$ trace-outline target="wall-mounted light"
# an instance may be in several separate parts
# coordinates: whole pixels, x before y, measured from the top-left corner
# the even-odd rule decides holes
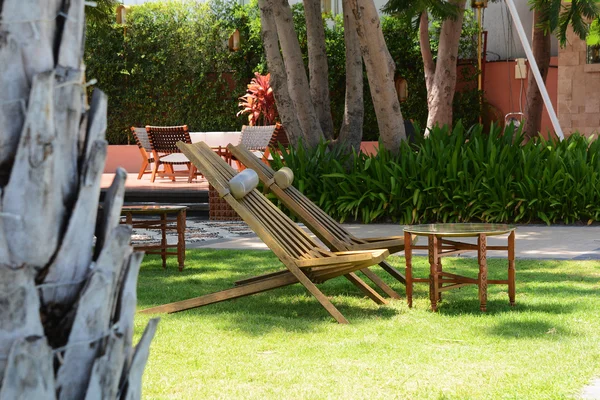
[[[406,101],[408,97],[408,84],[407,80],[399,76],[395,79],[395,85],[398,96],[398,98],[401,103]]]
[[[230,51],[238,51],[240,48],[240,33],[238,29],[236,29],[232,34],[229,39],[228,46]]]
[[[471,0],[471,7],[474,8],[487,8],[488,4],[488,0]]]
[[[116,10],[116,20],[117,24],[124,25],[126,25],[126,17],[127,13],[129,10],[129,6],[121,5],[119,5]]]

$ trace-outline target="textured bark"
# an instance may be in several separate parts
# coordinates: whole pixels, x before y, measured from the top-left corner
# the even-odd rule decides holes
[[[303,136],[302,130],[298,120],[293,102],[288,91],[287,76],[279,47],[279,41],[277,33],[277,29],[273,14],[273,11],[267,0],[259,0],[258,3],[260,9],[261,19],[261,31],[264,49],[270,74],[270,84],[273,90],[278,112],[289,141],[293,146],[297,145],[299,138]]]
[[[380,24],[380,19],[373,0],[351,0],[352,12],[356,25],[361,50],[367,73],[370,90],[377,118],[381,141],[383,146],[394,153],[399,150],[400,144],[406,137],[400,105],[394,83],[394,68],[390,62],[391,58],[385,42]]]
[[[324,24],[321,11],[321,0],[303,0],[304,5],[306,25],[309,63],[310,92],[311,96],[319,122],[325,138],[329,140],[333,138],[333,121],[331,112],[329,90],[327,57],[326,50]]]
[[[540,133],[543,110],[544,102],[540,90],[534,76],[531,72],[528,75],[528,85],[526,93],[526,97],[525,120],[523,130],[527,138],[537,137]],[[551,57],[551,38],[550,33],[544,35],[544,28],[541,26],[542,22],[542,13],[538,10],[534,10],[534,17],[532,37],[532,48],[534,57],[538,65],[542,78],[545,82],[548,74]]]
[[[0,359],[0,399],[31,398],[40,399],[111,398],[130,396],[139,398],[140,377],[146,357],[138,357],[135,376],[129,370],[134,352],[131,344],[135,296],[131,293],[141,258],[130,246],[131,227],[118,225],[124,190],[124,170],[118,171],[113,185],[106,195],[105,213],[94,244],[101,177],[105,161],[107,144],[105,140],[107,99],[101,92],[95,92],[88,112],[83,79],[84,0],[0,0],[0,172]],[[148,335],[142,348],[142,354],[147,354]],[[126,393],[128,384],[137,389]]]
[[[25,118],[26,105],[29,99],[30,83],[35,74],[53,69],[54,65],[54,39],[56,37],[57,25],[52,23],[39,23],[35,24],[36,31],[32,31],[32,24],[20,23],[12,23],[8,21],[46,20],[55,18],[62,5],[60,1],[20,0],[22,1],[4,0],[2,4],[2,23],[0,31],[0,98],[0,186],[4,186],[9,175]]]
[[[429,112],[427,122],[427,127],[431,128],[437,125],[442,126],[446,125],[451,126],[453,117],[452,106],[455,91],[457,76],[458,45],[461,33],[466,0],[452,0],[452,2],[458,6],[459,10],[458,15],[456,19],[446,19],[442,24],[439,42],[438,55],[435,72],[430,89],[428,92],[428,108]],[[428,136],[429,130],[424,134]]]
[[[354,20],[351,9],[351,0],[343,0],[342,5],[344,17],[344,28],[346,81],[345,104],[344,114],[339,136],[336,142],[359,151],[363,132],[364,110],[363,87],[363,66],[358,37]]]
[[[420,15],[419,32],[419,40],[421,53],[424,65],[424,72],[427,92],[429,93],[433,82],[433,78],[435,74],[435,65],[432,54],[430,42],[428,13],[425,11]]]
[[[315,147],[324,137],[315,110],[310,94],[310,89],[297,36],[293,24],[292,12],[289,4],[287,0],[269,0],[269,3],[272,7],[276,23],[278,35],[286,71],[287,77],[288,89],[297,114],[299,123],[302,129],[304,141],[310,147]]]

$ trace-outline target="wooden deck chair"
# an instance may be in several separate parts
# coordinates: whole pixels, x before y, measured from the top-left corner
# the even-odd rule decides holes
[[[132,133],[140,151],[142,159],[142,164],[138,176],[138,180],[142,178],[144,174],[152,174],[152,168],[148,169],[149,165],[155,162],[152,154],[152,150],[146,129],[147,128],[138,128],[133,126],[130,128]]]
[[[191,141],[187,125],[181,126],[145,126],[155,162],[150,181],[154,182],[159,168],[162,164],[165,170],[163,175],[170,176],[173,182],[176,176],[180,176],[184,174],[188,177],[188,182],[191,182],[193,178],[196,174],[190,162],[181,152],[175,143],[180,141],[191,144]],[[175,172],[174,165],[187,165],[188,172]]]
[[[145,313],[177,312],[297,283],[301,283],[340,324],[349,322],[321,291],[314,285],[330,279],[344,275],[367,295],[379,304],[386,304],[385,300],[353,272],[378,263],[390,254],[384,249],[361,251],[330,252],[317,243],[261,193],[254,188],[238,201],[229,191],[229,181],[236,175],[236,171],[207,145],[201,142],[190,145],[183,143],[178,144],[183,153],[195,164],[209,182],[275,254],[285,266],[286,270],[259,276],[236,283],[237,287],[199,297],[160,306],[144,310]]]
[[[393,253],[404,250],[404,236],[399,236],[372,238],[359,238],[353,235],[294,187],[290,186],[284,189],[280,188],[274,181],[274,170],[264,163],[247,149],[240,145],[234,146],[230,144],[227,149],[245,166],[256,171],[260,179],[271,192],[318,237],[332,250],[337,251],[367,250],[384,248]],[[390,296],[394,298],[399,298],[398,294],[390,288],[374,273],[368,269],[361,271]],[[384,260],[378,264],[387,272],[402,283],[406,284],[405,276]]]

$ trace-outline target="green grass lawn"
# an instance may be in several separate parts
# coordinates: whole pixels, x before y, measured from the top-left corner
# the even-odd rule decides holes
[[[320,285],[321,289],[350,321],[350,325],[338,325],[309,293],[299,284],[176,314],[162,316],[144,375],[144,397],[150,399],[551,399],[574,398],[593,376],[600,376],[600,261],[551,261],[517,260],[517,307],[509,308],[506,286],[490,285],[487,314],[480,313],[476,287],[471,286],[446,293],[437,314],[429,311],[428,289],[425,284],[415,284],[414,308],[408,309],[404,301],[394,301],[385,306],[377,306],[342,277]],[[270,252],[255,251],[192,250],[187,252],[186,269],[178,273],[173,257],[164,271],[157,256],[146,256],[140,272],[138,291],[138,309],[198,296],[231,287],[236,279],[276,270],[282,266]],[[443,264],[448,271],[476,276],[476,259],[450,258]],[[501,279],[506,273],[506,259],[489,259],[489,279]],[[425,258],[417,257],[414,261],[415,276],[427,276],[428,266]],[[404,288],[377,267],[373,268],[403,296]],[[139,314],[135,317],[137,339],[150,316]],[[391,263],[403,269],[404,258],[391,256]]]

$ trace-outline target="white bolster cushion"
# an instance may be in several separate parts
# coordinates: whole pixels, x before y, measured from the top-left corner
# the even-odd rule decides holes
[[[232,178],[229,182],[229,188],[232,195],[237,199],[241,199],[249,193],[254,189],[255,189],[259,182],[259,178],[257,174],[254,170],[250,169],[245,169]]]
[[[275,171],[274,178],[275,182],[280,188],[284,190],[291,186],[293,182],[294,178],[294,173],[289,167],[283,167],[276,172]]]

